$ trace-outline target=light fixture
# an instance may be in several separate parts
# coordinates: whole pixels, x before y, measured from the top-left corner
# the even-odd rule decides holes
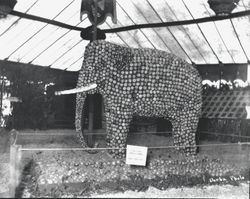
[[[0,0],[0,19],[2,18],[6,18],[7,15],[12,11],[14,7],[17,2],[17,0]]]
[[[216,15],[221,16],[229,15],[232,11],[237,5],[239,1],[240,0],[208,0],[208,3],[210,7],[216,14]]]

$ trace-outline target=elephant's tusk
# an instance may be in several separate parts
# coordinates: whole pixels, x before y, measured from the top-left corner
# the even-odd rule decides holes
[[[94,84],[91,84],[87,86],[77,88],[66,90],[61,91],[57,91],[56,90],[55,95],[62,95],[69,94],[73,94],[81,92],[85,92],[93,89],[97,87],[97,84],[93,83]]]

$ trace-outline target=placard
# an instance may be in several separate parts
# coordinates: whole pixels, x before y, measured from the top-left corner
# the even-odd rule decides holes
[[[148,147],[139,146],[131,145],[127,145],[126,156],[126,164],[132,165],[145,166],[146,166],[146,161],[148,149]]]

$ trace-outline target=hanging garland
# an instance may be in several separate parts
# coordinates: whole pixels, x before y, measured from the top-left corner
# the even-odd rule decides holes
[[[203,95],[208,95],[213,94],[219,91],[245,91],[250,90],[250,85],[243,87],[241,87],[237,84],[239,83],[232,82],[231,87],[230,85],[225,83],[221,83],[220,87],[218,89],[217,87],[213,85],[209,85],[207,84],[203,85]]]

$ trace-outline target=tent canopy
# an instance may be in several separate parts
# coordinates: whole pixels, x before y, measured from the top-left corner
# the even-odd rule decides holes
[[[217,64],[221,62],[225,64],[232,64],[247,63],[250,59],[250,16],[196,24],[165,27],[140,29],[115,33],[107,33],[106,40],[126,46],[138,48],[153,48],[171,52],[186,60],[190,63],[201,64]],[[26,63],[71,71],[78,71],[81,67],[85,47],[89,41],[81,39],[79,31],[72,30],[36,21],[9,15],[7,18],[0,20],[0,60],[6,60],[15,62]],[[195,19],[205,17],[214,16],[215,14],[210,8],[206,0],[117,0],[116,6],[117,16],[117,24],[114,24],[110,17],[107,18],[106,22],[99,26],[100,29],[107,29],[137,24],[156,23]],[[80,14],[81,0],[18,0],[14,10],[58,21],[80,27],[85,28],[91,25],[86,15],[80,21]],[[233,11],[233,13],[247,10],[250,10],[250,0],[240,0],[237,7]]]

